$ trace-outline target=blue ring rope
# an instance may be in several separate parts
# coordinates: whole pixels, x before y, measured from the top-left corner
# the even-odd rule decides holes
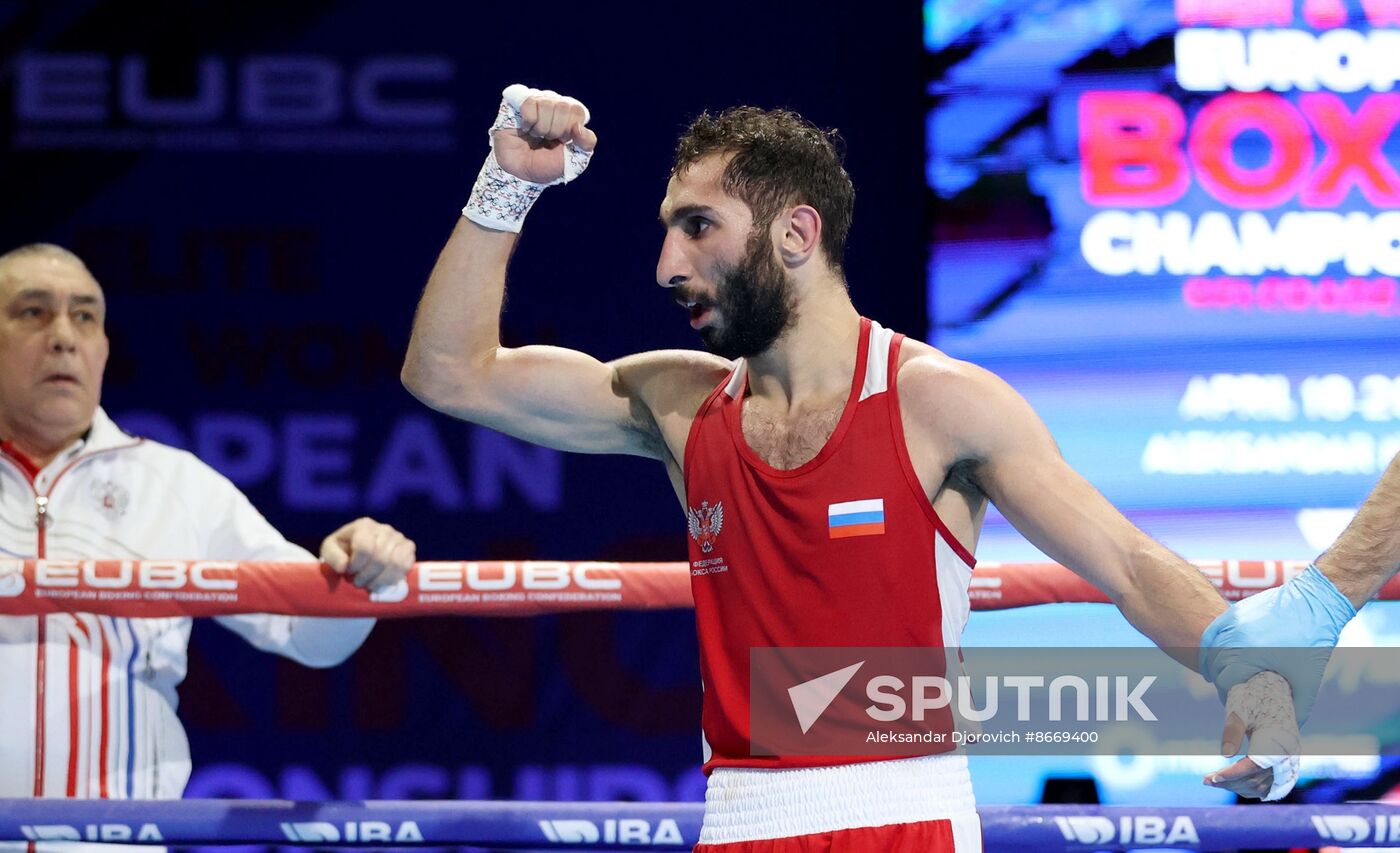
[[[698,838],[704,805],[697,803],[610,803],[475,801],[85,800],[43,799],[0,799],[0,841],[105,841],[175,845],[254,844],[361,847],[470,845],[512,849],[689,850]],[[1373,803],[1337,805],[1277,805],[1177,808],[1070,806],[986,806],[979,809],[987,850],[1088,851],[1151,847],[1187,849],[1344,846],[1400,848],[1400,806]]]

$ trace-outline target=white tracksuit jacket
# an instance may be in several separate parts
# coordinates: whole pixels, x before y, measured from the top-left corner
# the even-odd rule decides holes
[[[187,737],[176,715],[176,687],[186,674],[190,618],[132,619],[84,614],[63,614],[44,617],[0,617],[0,797],[178,798],[191,772]],[[124,434],[99,408],[87,438],[64,452],[32,479],[15,459],[0,451],[0,556],[39,558],[306,560],[315,558],[283,538],[231,482],[187,452]],[[258,647],[313,666],[332,666],[346,659],[367,637],[374,620],[240,615],[216,619]]]

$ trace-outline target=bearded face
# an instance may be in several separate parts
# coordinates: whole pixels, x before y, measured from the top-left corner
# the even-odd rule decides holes
[[[767,350],[792,323],[795,315],[795,302],[792,283],[767,238],[767,227],[755,227],[750,237],[745,255],[737,265],[717,264],[716,320],[700,330],[705,347],[725,359],[755,356]]]

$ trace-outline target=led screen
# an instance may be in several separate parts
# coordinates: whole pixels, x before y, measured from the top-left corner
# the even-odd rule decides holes
[[[930,342],[998,373],[1026,396],[1048,425],[1070,463],[1143,528],[1189,557],[1309,558],[1331,542],[1400,445],[1400,145],[1393,130],[1400,117],[1400,2],[1392,0],[1051,0],[936,0],[925,4],[928,184],[931,213],[929,280]],[[1072,631],[1104,643],[1135,642],[1136,634],[1107,607],[1086,606],[973,617],[968,643],[1013,644]],[[1193,769],[1160,764],[1089,768],[1110,800],[1206,801],[1217,795],[1190,783]],[[978,794],[993,801],[1039,796],[1039,778],[1073,766],[997,768],[986,766]],[[1039,559],[1038,552],[992,512],[977,554],[982,559]],[[1378,642],[1397,642],[1380,610],[1363,630]],[[1360,766],[1314,769],[1321,773],[1370,773]]]

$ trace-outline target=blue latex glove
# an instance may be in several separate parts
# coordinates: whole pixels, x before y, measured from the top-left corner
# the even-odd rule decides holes
[[[1331,581],[1313,565],[1287,583],[1239,601],[1211,623],[1202,635],[1199,661],[1201,673],[1216,686],[1223,703],[1231,688],[1262,671],[1276,671],[1290,683],[1298,724],[1302,725],[1310,714],[1328,659],[1341,631],[1357,611]]]

